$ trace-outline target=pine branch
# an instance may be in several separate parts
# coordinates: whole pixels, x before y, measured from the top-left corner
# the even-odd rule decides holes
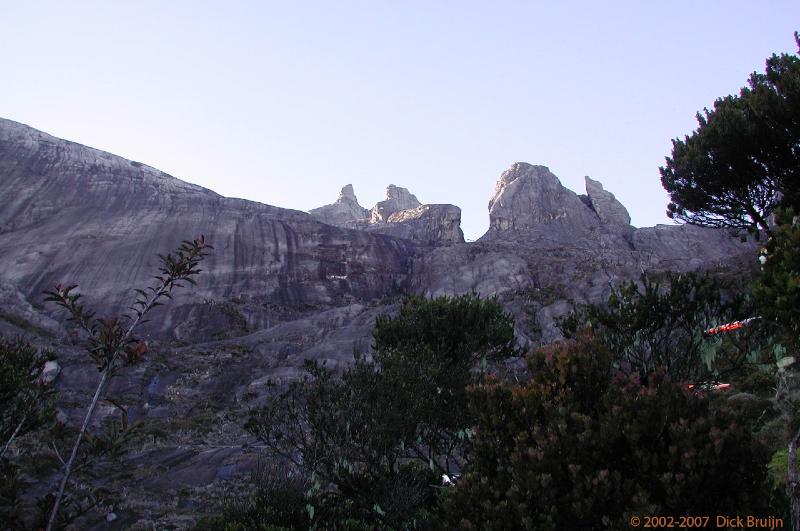
[[[13,441],[20,431],[24,424],[27,419],[27,413],[22,419],[8,440],[5,444],[3,448],[0,452],[0,458],[2,458]]]

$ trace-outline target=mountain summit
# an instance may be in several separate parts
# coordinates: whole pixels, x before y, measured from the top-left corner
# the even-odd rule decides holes
[[[106,317],[123,314],[131,303],[133,289],[148,286],[159,262],[156,254],[168,252],[182,240],[204,235],[215,250],[204,262],[196,289],[179,291],[171,303],[153,312],[153,320],[140,330],[152,349],[142,364],[113,380],[113,394],[130,418],[158,427],[159,440],[124,457],[121,470],[137,469],[137,479],[104,478],[104,487],[126,491],[123,527],[147,526],[157,499],[173,500],[177,491],[185,501],[165,507],[159,525],[181,527],[218,481],[256,466],[251,437],[241,429],[247,409],[261,403],[279,384],[298,378],[307,359],[335,367],[354,362],[353,351],[368,352],[376,317],[398,311],[398,298],[411,292],[427,296],[462,294],[473,290],[484,296],[496,296],[515,320],[515,333],[519,344],[544,344],[560,337],[555,321],[578,303],[605,301],[613,284],[638,278],[641,272],[738,269],[752,265],[753,247],[718,230],[689,226],[630,227],[626,209],[598,182],[587,178],[585,197],[566,189],[546,167],[517,162],[501,175],[489,205],[490,229],[478,242],[463,243],[458,206],[421,204],[408,190],[390,185],[385,199],[369,210],[359,206],[352,186],[344,186],[335,203],[306,213],[239,199],[231,199],[172,177],[146,165],[48,135],[21,124],[0,118],[0,334],[27,334],[57,347],[63,369],[58,381],[63,417],[71,426],[80,422],[81,405],[89,402],[85,382],[97,380],[97,370],[73,345],[63,313],[43,304],[42,292],[59,283],[78,284],[85,301]],[[111,406],[98,409],[98,424],[119,413]]]
[[[428,245],[438,245],[464,242],[463,233],[460,228],[461,212],[459,208],[453,205],[432,204],[424,205],[405,188],[390,184],[385,191],[385,200],[378,202],[371,210],[366,210],[357,203],[352,185],[345,185],[335,203],[310,210],[311,215],[322,222],[345,228],[350,228],[389,235]]]

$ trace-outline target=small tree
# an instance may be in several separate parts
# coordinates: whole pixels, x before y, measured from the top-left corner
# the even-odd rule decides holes
[[[402,415],[410,422],[403,441],[408,453],[441,473],[449,475],[463,466],[462,454],[469,437],[472,421],[466,394],[467,387],[482,380],[490,362],[496,362],[519,354],[515,347],[513,319],[495,298],[483,300],[472,293],[458,297],[427,299],[412,295],[404,301],[398,315],[377,317],[374,333],[373,357],[380,370],[382,385],[400,385]]]
[[[672,154],[661,169],[661,179],[672,200],[667,209],[670,217],[698,224],[762,230],[771,236],[774,229],[770,219],[773,214],[787,208],[800,213],[800,75],[800,56],[783,54],[769,57],[764,74],[752,73],[748,87],[742,88],[739,95],[717,99],[713,109],[698,113],[698,129],[683,140],[674,139]],[[797,267],[798,230],[783,227],[768,244],[769,254],[762,274],[753,288],[759,303],[759,314],[781,334],[786,348],[796,352],[798,327]],[[800,436],[798,432],[789,434],[789,493],[792,504],[792,528],[800,530],[800,483],[796,469],[796,451]],[[795,40],[800,50],[800,34],[795,32]],[[779,405],[787,406],[786,401],[778,399]]]
[[[720,98],[714,104],[714,108],[697,114],[698,128],[688,137],[673,140],[672,157],[667,157],[665,166],[660,168],[662,184],[671,196],[667,214],[673,218],[707,226],[771,230],[767,219],[779,205],[800,207],[800,115],[800,56],[781,54],[767,59],[765,74],[752,73],[748,87],[742,88],[739,95]],[[795,32],[795,39],[800,49],[800,36]]]
[[[249,486],[252,490],[242,495],[238,493],[229,493],[224,496],[219,514],[202,518],[193,531],[287,531],[308,529],[310,522],[307,506],[306,493],[311,485],[307,476],[301,474],[299,470],[283,461],[259,461],[250,476]]]
[[[473,418],[466,405],[466,386],[483,380],[482,360],[501,359],[515,354],[512,319],[495,299],[483,300],[473,293],[461,297],[429,299],[410,295],[403,303],[398,315],[377,318],[371,360],[361,356],[339,376],[332,371],[315,363],[306,364],[307,379],[293,383],[252,416],[247,428],[274,451],[310,472],[316,483],[316,499],[322,510],[314,509],[317,521],[328,523],[354,517],[371,525],[396,526],[421,516],[433,501],[433,491],[428,486],[442,474],[451,474],[463,465],[463,455],[470,441]]]
[[[124,317],[128,321],[125,325],[117,318],[98,318],[80,302],[81,295],[74,292],[76,285],[57,285],[52,291],[48,291],[46,301],[53,302],[67,310],[71,319],[86,334],[87,350],[91,358],[96,364],[101,375],[68,460],[64,463],[63,476],[53,504],[46,530],[51,531],[55,523],[68,481],[82,441],[92,418],[96,406],[109,380],[123,363],[134,363],[142,359],[147,350],[147,345],[133,335],[135,328],[146,321],[145,316],[154,308],[162,304],[160,300],[165,297],[170,299],[173,288],[181,287],[183,281],[195,285],[194,277],[202,271],[197,267],[211,246],[205,243],[204,236],[191,242],[185,240],[174,254],[159,255],[161,262],[160,275],[156,276],[157,284],[144,290],[136,289],[137,297],[131,309],[133,313]]]

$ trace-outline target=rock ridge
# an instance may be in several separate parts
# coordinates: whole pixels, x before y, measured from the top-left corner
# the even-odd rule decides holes
[[[408,189],[391,184],[385,189],[385,199],[375,204],[371,210],[363,209],[356,201],[352,185],[348,185],[343,188],[339,198],[335,203],[310,210],[309,214],[322,222],[341,227],[388,235],[413,241],[425,245],[438,245],[464,242],[463,232],[460,227],[461,211],[457,206],[446,204],[423,204]]]
[[[555,322],[576,304],[605,302],[613,284],[638,279],[641,272],[710,270],[739,274],[758,270],[753,244],[728,237],[724,231],[687,225],[634,228],[616,200],[595,181],[586,180],[587,194],[581,197],[563,186],[547,167],[518,163],[502,174],[489,207],[492,227],[479,242],[460,243],[460,209],[452,205],[413,205],[409,196],[392,191],[395,207],[382,210],[385,221],[369,224],[372,211],[360,206],[351,185],[343,188],[330,215],[346,226],[323,222],[315,215],[221,196],[177,179],[148,166],[48,135],[23,125],[0,119],[0,334],[33,336],[58,350],[61,371],[56,380],[64,422],[78,427],[98,371],[69,336],[64,314],[42,304],[41,292],[60,282],[78,283],[87,303],[103,315],[116,315],[131,304],[131,288],[147,286],[158,263],[156,253],[167,252],[183,239],[203,233],[215,249],[203,264],[197,287],[178,291],[141,331],[151,350],[140,365],[117,375],[109,389],[132,418],[159,426],[159,442],[123,455],[120,470],[139,469],[138,477],[104,476],[102,487],[127,493],[119,524],[126,528],[185,527],[212,493],[226,491],[231,473],[244,474],[257,465],[251,436],[242,429],[248,409],[263,404],[279,385],[301,378],[306,359],[337,369],[352,364],[354,351],[369,352],[376,317],[398,312],[400,298],[409,293],[432,296],[477,292],[483,296],[496,296],[515,321],[515,334],[520,345],[539,345],[561,338]],[[97,426],[120,414],[110,406],[97,408]],[[105,528],[105,514],[83,527]],[[181,492],[181,503],[173,504],[175,492]],[[153,523],[154,510],[165,516]]]

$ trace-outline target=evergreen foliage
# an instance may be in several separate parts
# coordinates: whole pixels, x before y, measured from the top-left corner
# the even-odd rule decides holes
[[[467,405],[466,386],[483,380],[483,372],[475,368],[485,359],[503,359],[515,354],[512,319],[495,299],[483,300],[473,293],[459,297],[430,299],[412,296],[403,301],[398,315],[377,318],[372,358],[357,355],[355,363],[338,377],[332,370],[311,362],[306,365],[308,377],[274,396],[269,405],[253,414],[247,428],[273,450],[309,472],[314,481],[311,496],[315,522],[343,529],[361,522],[369,528],[420,528],[430,522],[430,510],[441,474],[453,474],[464,465],[463,456],[470,443],[474,419]]]
[[[800,353],[798,338],[800,331],[800,231],[793,209],[780,211],[776,217],[777,228],[767,243],[761,273],[754,283],[753,290],[762,318],[774,329],[779,342],[775,350],[778,379],[775,399],[776,405],[781,413],[782,440],[787,444],[786,448],[775,453],[769,470],[773,478],[783,478],[791,506],[791,524],[793,529],[800,529],[800,479],[797,468],[797,448],[800,443],[800,374],[797,370],[796,360]],[[777,472],[777,467],[782,463],[786,464],[783,476]]]
[[[787,429],[783,440],[788,440],[787,463],[787,491],[791,504],[791,528],[800,530],[800,483],[796,463],[800,432],[798,428],[797,379],[792,363],[796,357],[783,355],[798,352],[799,262],[800,234],[794,220],[788,224],[786,211],[800,212],[800,56],[782,54],[769,57],[764,74],[752,73],[748,87],[742,88],[739,95],[717,99],[712,110],[697,115],[698,129],[683,140],[674,139],[672,155],[661,169],[662,183],[672,197],[667,212],[671,217],[703,225],[764,230],[770,237],[762,260],[763,270],[753,287],[758,314],[764,319],[765,327],[774,331],[780,343],[774,346],[780,375],[775,401]],[[795,40],[800,50],[800,34],[795,32]]]
[[[310,486],[309,481],[295,468],[280,462],[261,462],[254,472],[252,478],[253,490],[245,496],[232,496],[226,499],[222,511],[217,515],[201,519],[195,528],[196,531],[290,531],[310,528],[310,519],[307,507],[306,493]]]
[[[55,354],[50,351],[42,351],[21,338],[10,339],[0,336],[0,445],[0,523],[7,529],[25,529],[25,523],[22,517],[23,507],[22,493],[24,489],[20,468],[7,454],[14,440],[40,428],[53,419],[55,390],[43,380],[42,373],[46,361],[55,359]]]
[[[703,337],[703,332],[712,327],[751,316],[754,310],[749,300],[740,294],[732,294],[726,285],[709,275],[666,273],[661,283],[644,273],[639,282],[624,283],[612,289],[607,305],[591,305],[577,309],[559,324],[565,337],[575,337],[585,325],[591,327],[598,339],[614,354],[615,366],[626,371],[636,371],[645,381],[657,368],[665,371],[674,381],[697,383],[743,371],[749,359],[759,358],[765,341],[763,330],[752,326],[735,334],[712,338]]]
[[[800,334],[800,226],[792,211],[781,214],[778,218],[778,227],[774,235],[766,244],[766,260],[761,273],[754,284],[754,295],[758,303],[761,316],[782,330],[786,346],[797,349],[797,339]]]
[[[613,369],[613,355],[595,338],[584,336],[536,352],[528,359],[533,379],[524,386],[493,382],[473,388],[470,402],[477,418],[476,439],[467,474],[445,503],[447,528],[476,529],[627,529],[631,515],[756,514],[765,507],[767,450],[731,414],[675,384],[663,371],[655,371],[644,385],[635,374],[624,374]]]
[[[717,99],[712,110],[707,109],[697,114],[698,128],[688,137],[673,140],[672,154],[660,170],[662,183],[671,196],[667,214],[676,219],[709,226],[770,230],[767,220],[778,206],[800,208],[800,56],[781,54],[767,58],[765,74],[753,73],[749,79],[749,86],[741,89],[739,94]],[[795,39],[800,49],[800,36],[795,32]]]

